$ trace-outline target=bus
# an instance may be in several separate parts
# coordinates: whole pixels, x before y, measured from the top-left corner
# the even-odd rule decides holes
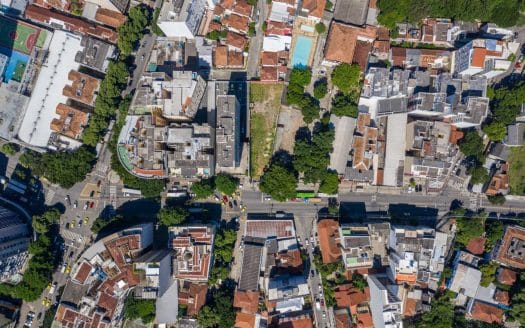
[[[316,193],[312,191],[297,191],[296,196],[296,198],[312,198],[316,197]]]

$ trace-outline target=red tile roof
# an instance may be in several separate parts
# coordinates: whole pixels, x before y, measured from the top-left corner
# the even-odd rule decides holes
[[[341,312],[337,312],[334,317],[335,321],[335,324],[336,328],[350,328],[352,327],[352,323],[351,318],[348,313]]]
[[[179,290],[179,303],[187,305],[187,316],[193,316],[199,312],[206,302],[206,297],[208,289],[207,284],[189,283],[188,282],[188,286],[184,286],[187,288]]]
[[[507,306],[510,304],[510,299],[509,292],[501,290],[498,289],[495,294],[494,299],[496,301],[499,303],[504,305]]]
[[[242,33],[247,33],[249,23],[249,19],[247,17],[238,15],[237,14],[233,14],[223,19],[222,24],[223,22],[223,25],[234,29]]]
[[[112,43],[117,43],[118,36],[116,32],[108,28],[82,20],[82,19],[65,15],[52,10],[47,9],[33,5],[27,6],[24,14],[25,18],[46,24],[50,24],[54,21],[64,22],[63,23],[66,30],[78,32],[104,39]]]
[[[233,306],[237,308],[241,309],[242,312],[249,313],[257,313],[258,308],[259,304],[259,291],[245,291],[235,290],[234,297]]]
[[[489,323],[503,323],[503,310],[495,306],[485,303],[479,301],[475,301],[469,314],[472,319]]]
[[[246,0],[237,0],[233,8],[233,12],[238,13],[236,14],[242,15],[248,17],[250,16],[252,12],[253,6],[249,4],[248,3]]]
[[[330,219],[326,219],[318,222],[318,234],[319,244],[323,261],[323,263],[332,263],[340,260],[342,254],[341,250],[339,246],[339,224],[336,220]]]
[[[279,79],[279,75],[278,68],[276,67],[271,67],[265,66],[260,68],[260,80],[265,82],[272,81],[278,81]]]
[[[312,328],[312,320],[310,316],[306,315],[300,315],[302,316],[290,317],[286,317],[282,319],[280,319],[278,324],[278,328]]]
[[[85,282],[89,275],[92,269],[92,266],[87,262],[83,262],[80,266],[74,278],[74,280],[75,280],[82,284]]]
[[[304,9],[308,10],[308,15],[311,16],[318,18],[322,18],[323,17],[324,9],[326,5],[326,0],[304,0],[302,5],[302,9]]]
[[[232,32],[228,32],[227,35],[226,41],[228,46],[234,47],[240,50],[240,51],[244,51],[244,49],[247,43],[247,40],[245,36],[237,33]]]
[[[525,269],[525,228],[517,226],[508,226],[505,231],[505,233],[497,254],[496,260],[504,265],[519,269]]]
[[[485,248],[484,248],[486,240],[486,238],[484,237],[478,237],[469,241],[469,242],[466,247],[467,250],[471,253],[475,255],[482,255],[484,252]]]
[[[497,278],[500,283],[507,285],[512,285],[516,282],[517,278],[517,275],[515,271],[505,268],[500,268],[498,272]]]
[[[355,51],[358,39],[359,38],[361,42],[368,40],[371,44],[375,40],[377,31],[375,27],[368,26],[365,28],[361,28],[334,22],[333,22],[331,26],[327,40],[325,51],[325,58],[328,60],[338,62],[351,63],[354,61]],[[359,51],[359,56],[362,56],[362,50]],[[346,45],[343,47],[340,45]]]
[[[357,328],[373,328],[373,322],[371,314],[368,312],[364,313],[360,313],[358,314],[356,319],[357,323]]]
[[[256,318],[254,314],[250,314],[246,313],[238,312],[236,316],[235,324],[234,328],[251,328],[255,327],[255,320]]]
[[[96,13],[95,16],[95,20],[98,22],[111,27],[116,28],[117,28],[124,24],[127,18],[127,17],[119,12],[103,8],[98,8]]]

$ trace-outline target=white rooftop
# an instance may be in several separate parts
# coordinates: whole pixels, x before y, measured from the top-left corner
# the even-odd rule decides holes
[[[38,147],[46,147],[51,134],[50,124],[53,119],[59,117],[56,113],[56,108],[59,103],[66,103],[67,97],[63,95],[63,89],[65,85],[69,83],[68,75],[71,70],[78,70],[79,64],[74,60],[76,53],[82,50],[81,41],[80,36],[59,30],[56,30],[53,35],[49,49],[49,54],[46,62],[42,67],[40,71],[36,82],[23,120],[18,135],[21,140],[31,145]]]
[[[263,42],[263,51],[274,52],[283,51],[289,49],[291,42],[291,37],[289,36],[283,36],[274,35],[270,36],[264,37]]]

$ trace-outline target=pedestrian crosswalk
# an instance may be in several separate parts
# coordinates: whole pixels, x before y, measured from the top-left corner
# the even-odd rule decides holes
[[[47,191],[45,197],[45,203],[47,204],[51,204],[55,195],[55,190],[51,188],[46,188]]]
[[[69,240],[78,241],[81,236],[81,235],[75,232],[68,230],[62,230],[62,232],[61,233],[64,239]]]

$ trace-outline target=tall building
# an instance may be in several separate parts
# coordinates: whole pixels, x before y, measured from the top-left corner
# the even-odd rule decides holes
[[[194,39],[197,34],[207,8],[210,4],[205,0],[166,0],[162,6],[157,25],[167,37],[176,37],[186,39]]]
[[[216,133],[216,164],[218,170],[238,167],[240,160],[240,104],[235,95],[218,95],[216,101],[217,112]]]
[[[403,323],[401,318],[402,314],[402,301],[396,296],[396,292],[387,288],[393,286],[387,286],[387,279],[384,277],[369,275],[367,279],[370,290],[370,306],[372,314],[374,327],[377,328],[403,328]]]
[[[30,240],[30,235],[28,227],[26,223],[22,221],[18,215],[11,211],[5,208],[0,206],[0,281],[4,281],[8,280],[22,269],[27,256],[27,252]]]

